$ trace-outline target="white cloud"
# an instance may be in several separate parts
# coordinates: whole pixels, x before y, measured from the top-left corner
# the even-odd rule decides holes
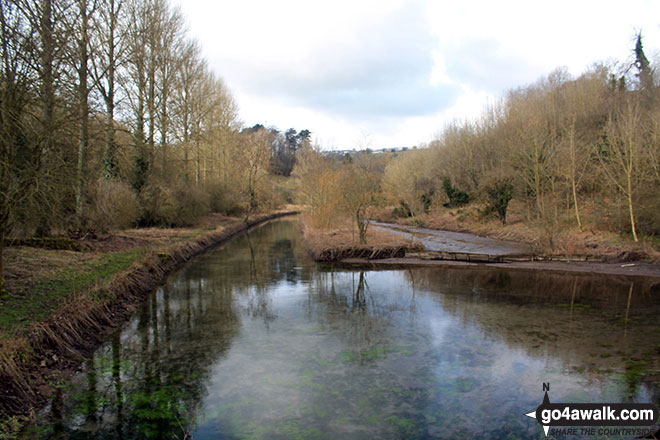
[[[190,23],[191,33],[200,40],[212,67],[225,78],[236,96],[245,124],[263,123],[285,128],[309,129],[327,147],[353,148],[368,134],[374,147],[411,146],[426,142],[450,120],[476,116],[488,101],[493,102],[509,88],[532,82],[560,66],[565,66],[576,76],[594,62],[610,58],[621,60],[630,59],[634,33],[642,28],[648,55],[660,46],[660,2],[638,0],[626,3],[562,0],[551,3],[520,1],[501,2],[466,0],[459,2],[424,0],[377,0],[372,1],[344,0],[330,2],[288,0],[275,2],[253,0],[229,1],[178,0]]]

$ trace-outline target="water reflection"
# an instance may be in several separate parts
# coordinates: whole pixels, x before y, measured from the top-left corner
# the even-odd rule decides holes
[[[285,219],[258,228],[177,272],[140,309],[135,317],[85,363],[82,370],[42,413],[41,435],[59,438],[244,438],[539,438],[539,425],[523,416],[541,402],[541,382],[551,382],[554,401],[658,401],[659,310],[658,289],[652,282],[590,276],[560,275],[485,269],[427,268],[380,271],[319,268],[303,256],[297,222]]]

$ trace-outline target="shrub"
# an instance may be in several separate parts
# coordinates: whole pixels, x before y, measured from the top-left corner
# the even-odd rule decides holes
[[[193,224],[201,217],[210,212],[211,208],[211,198],[205,188],[192,184],[182,184],[173,188],[160,181],[153,181],[146,184],[140,194],[143,209],[141,221],[142,225],[149,225],[170,227],[189,226]]]
[[[210,198],[207,192],[201,187],[194,185],[181,186],[175,191],[176,209],[176,214],[174,218],[171,222],[171,226],[187,226],[192,224],[201,217],[210,212]]]
[[[451,182],[449,178],[445,177],[443,180],[443,188],[445,191],[449,200],[444,206],[449,208],[458,207],[465,205],[470,202],[470,198],[469,194],[464,191],[452,186]]]
[[[98,180],[91,193],[91,209],[89,215],[90,226],[100,232],[107,232],[112,230],[129,228],[135,224],[138,219],[139,213],[139,208],[138,199],[136,195],[129,184],[119,180],[102,178]]]
[[[257,198],[256,202],[257,204],[256,209],[275,209],[283,205],[285,201],[283,194],[278,189],[275,182],[269,178],[265,178],[260,180],[256,186]]]
[[[161,182],[155,181],[150,181],[143,187],[139,197],[142,208],[140,223],[144,226],[152,226],[156,225],[165,226],[173,226],[177,215],[177,202],[173,191]]]
[[[409,207],[405,201],[401,200],[399,201],[400,205],[399,206],[394,208],[392,212],[393,216],[401,218],[405,218],[412,217],[412,213]]]
[[[506,224],[506,215],[508,206],[511,199],[512,199],[513,185],[507,181],[501,180],[497,181],[487,188],[487,196],[488,208],[497,214],[498,218],[501,220],[502,224]]]
[[[206,191],[209,197],[209,207],[212,212],[223,213],[228,215],[235,214],[241,211],[238,192],[236,189],[228,188],[222,183],[218,181],[213,181],[206,184]]]

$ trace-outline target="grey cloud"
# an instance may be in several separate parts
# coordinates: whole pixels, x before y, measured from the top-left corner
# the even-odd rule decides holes
[[[388,16],[365,25],[359,34],[357,41],[341,43],[342,38],[332,38],[311,57],[304,69],[267,69],[254,67],[243,71],[242,80],[245,87],[256,94],[284,99],[293,104],[311,107],[341,117],[377,118],[383,116],[419,116],[435,113],[451,105],[459,92],[448,86],[434,87],[428,83],[433,65],[432,52],[437,43],[430,32],[421,2],[407,2],[403,7]],[[308,74],[294,74],[300,70],[308,71]]]

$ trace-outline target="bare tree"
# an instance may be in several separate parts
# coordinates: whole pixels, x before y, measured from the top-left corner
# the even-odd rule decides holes
[[[153,162],[153,148],[149,149],[147,145],[146,132],[148,87],[149,81],[148,70],[149,14],[148,5],[140,1],[134,0],[128,3],[128,20],[132,25],[127,28],[128,37],[126,70],[127,74],[124,81],[124,87],[128,101],[134,117],[133,126],[133,154],[134,158],[132,182],[135,189],[139,191],[145,184]]]
[[[0,297],[6,294],[3,264],[3,252],[5,236],[9,229],[13,209],[31,195],[34,182],[40,166],[41,145],[31,135],[27,127],[30,118],[28,108],[32,101],[33,76],[31,69],[32,44],[26,40],[31,36],[30,24],[14,0],[0,0],[0,217]]]
[[[75,66],[78,78],[77,92],[78,98],[78,115],[80,119],[80,123],[77,158],[77,170],[75,186],[76,188],[76,199],[75,206],[78,223],[82,222],[81,221],[83,206],[87,157],[89,146],[89,99],[90,89],[88,77],[90,56],[89,55],[89,45],[90,47],[89,34],[90,29],[89,22],[91,13],[90,9],[89,0],[78,0],[77,4],[78,8],[78,20],[79,22],[77,38],[78,42],[77,47],[77,56],[75,60]]]
[[[38,85],[35,89],[38,108],[35,133],[40,144],[38,159],[39,172],[34,175],[37,180],[37,190],[31,200],[34,211],[32,215],[36,220],[36,235],[42,236],[49,235],[52,225],[53,216],[59,209],[57,198],[69,183],[69,174],[65,169],[62,144],[57,142],[64,119],[65,114],[58,105],[56,95],[57,89],[61,86],[62,72],[66,58],[66,49],[71,36],[70,11],[72,4],[66,0],[41,0],[37,2],[28,0],[15,0],[15,4],[25,19],[27,33],[23,39],[25,45],[22,49],[31,55],[28,60],[32,72],[37,80]]]
[[[181,45],[183,25],[183,17],[178,9],[168,12],[166,7],[162,7],[163,13],[160,24],[159,32],[157,36],[158,50],[156,59],[157,63],[156,77],[159,103],[157,113],[162,164],[161,176],[166,176],[168,159],[167,151],[169,142],[171,119],[171,97],[177,71],[180,67],[181,55]]]
[[[645,141],[639,104],[628,97],[621,110],[611,115],[606,127],[607,141],[602,144],[598,156],[603,173],[625,198],[627,203],[632,233],[634,241],[639,241],[636,229],[635,208],[635,196],[642,172],[641,160],[643,160],[643,150]]]
[[[246,200],[245,219],[248,223],[250,214],[259,207],[259,194],[257,193],[260,182],[268,169],[270,156],[270,146],[268,140],[268,130],[262,129],[255,131],[244,131],[237,161],[241,171],[242,191]]]
[[[348,215],[353,219],[358,232],[360,244],[367,244],[367,232],[370,222],[370,217],[369,212],[376,202],[380,187],[380,183],[377,174],[370,168],[368,164],[362,164],[355,161],[343,165],[340,179],[339,192],[338,196],[340,201],[340,204]]]
[[[190,178],[189,164],[190,158],[190,150],[194,143],[199,146],[201,121],[204,116],[205,89],[203,84],[205,80],[206,66],[200,57],[200,49],[196,41],[192,40],[185,43],[182,53],[181,63],[177,73],[174,91],[175,95],[176,111],[175,116],[178,127],[178,137],[183,150],[184,172],[184,180],[189,182]],[[199,182],[199,159],[195,181]]]
[[[128,23],[124,16],[125,0],[104,0],[93,20],[94,33],[96,40],[94,46],[94,53],[91,72],[96,86],[105,104],[105,146],[103,156],[103,173],[106,178],[116,177],[118,173],[117,152],[117,146],[115,138],[115,112],[117,101],[118,72],[124,63],[128,47],[127,32]]]

